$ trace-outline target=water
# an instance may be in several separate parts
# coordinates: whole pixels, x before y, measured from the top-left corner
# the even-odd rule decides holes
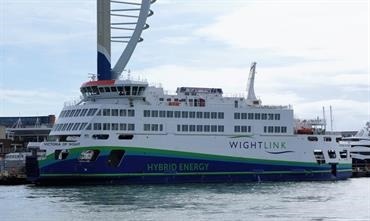
[[[151,185],[119,186],[48,187],[22,186],[0,186],[0,221],[45,220],[49,221],[80,220],[99,220],[103,221],[118,220],[265,220],[370,220],[370,178],[360,178],[334,182],[306,182],[272,183],[217,184]]]

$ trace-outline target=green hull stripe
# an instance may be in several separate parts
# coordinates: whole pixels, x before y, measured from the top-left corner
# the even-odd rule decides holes
[[[327,173],[331,173],[331,170],[321,170],[317,171],[272,171],[250,172],[200,172],[178,173],[107,173],[101,174],[97,173],[93,174],[89,174],[77,173],[73,174],[69,173],[63,174],[40,174],[41,177],[123,177],[128,176],[126,177],[141,176],[185,176],[192,175],[190,176],[205,175],[251,175],[256,174],[254,175],[271,174],[298,174]],[[339,170],[336,172],[352,172],[352,170],[347,169],[345,170]]]
[[[314,167],[318,167],[322,168],[324,165],[319,165],[315,162],[301,162],[295,161],[273,160],[251,158],[216,155],[190,152],[167,150],[146,148],[134,147],[95,146],[89,147],[81,147],[73,148],[69,149],[69,154],[67,159],[77,159],[82,151],[87,150],[91,150],[95,149],[101,151],[100,155],[109,155],[110,150],[119,149],[124,149],[127,156],[133,156],[174,157],[195,159],[202,160],[224,161],[229,162],[248,163],[263,164],[276,165],[307,166]],[[49,165],[55,162],[62,162],[62,161],[54,159],[54,154],[49,154],[45,160],[40,160],[40,165],[41,167]],[[352,164],[348,163],[346,164],[338,164],[338,168],[347,169],[352,167]],[[327,165],[328,167],[331,165]]]

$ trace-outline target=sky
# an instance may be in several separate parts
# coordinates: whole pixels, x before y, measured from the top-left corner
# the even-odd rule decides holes
[[[329,119],[329,107],[332,106],[334,120],[332,126],[334,130],[358,130],[370,120],[369,21],[370,4],[368,0],[262,0],[256,1],[242,0],[158,0],[151,7],[155,14],[146,21],[151,26],[141,34],[145,41],[139,43],[127,67],[132,78],[146,79],[150,84],[163,86],[166,91],[173,94],[179,86],[210,87],[221,87],[227,96],[245,95],[249,69],[252,62],[257,62],[257,72],[255,82],[255,92],[265,105],[292,105],[296,118],[311,119],[323,116],[323,106],[326,111],[326,118]],[[80,98],[79,88],[83,82],[88,81],[89,73],[96,73],[96,1],[90,0],[0,0],[0,116],[21,116],[59,114],[65,103]],[[112,66],[125,47],[121,44],[112,44]]]

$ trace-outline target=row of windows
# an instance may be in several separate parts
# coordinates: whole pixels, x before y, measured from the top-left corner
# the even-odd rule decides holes
[[[285,126],[264,126],[264,133],[287,133],[287,127]]]
[[[222,125],[177,125],[177,131],[180,132],[224,132],[224,126]]]
[[[241,113],[237,112],[235,113],[234,114],[234,119],[240,119],[257,120],[280,120],[280,114],[266,113]]]
[[[57,124],[55,125],[53,130],[56,131],[75,131],[82,130],[86,127],[87,123],[66,123],[64,124]]]
[[[224,113],[222,112],[205,112],[185,111],[167,111],[161,110],[163,111],[153,110],[144,110],[144,117],[148,117],[173,118],[195,118],[202,119],[200,118],[209,119],[224,119]]]
[[[126,116],[130,117],[134,117],[135,115],[135,110],[133,109],[102,109],[102,111],[98,110],[100,111],[96,114],[99,116],[117,116],[126,117]]]
[[[97,108],[93,108],[91,109],[82,109],[66,110],[62,111],[59,117],[61,118],[66,117],[78,117],[91,116],[95,115],[95,114],[98,109]]]
[[[243,125],[239,126],[241,125],[237,125],[235,126],[234,127],[234,132],[238,132],[249,133],[251,132],[251,126],[247,126]]]
[[[163,124],[144,124],[144,131],[163,131]]]
[[[81,92],[86,95],[98,95],[101,93],[117,93],[120,95],[134,95],[134,96],[143,94],[145,90],[145,87],[141,86],[120,86],[114,87],[116,86],[108,87],[101,87],[94,86],[90,87],[85,87],[81,88]]]
[[[120,131],[134,131],[135,129],[135,124],[117,123],[92,123],[94,124],[89,124],[86,130],[104,130],[109,131],[107,130]]]

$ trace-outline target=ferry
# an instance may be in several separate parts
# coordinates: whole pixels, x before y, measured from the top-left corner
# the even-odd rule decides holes
[[[38,148],[46,154],[43,158],[27,157],[26,168],[28,179],[37,184],[116,184],[191,183],[218,182],[308,181],[319,180],[337,180],[349,178],[352,174],[352,160],[349,155],[349,147],[339,147],[340,136],[325,132],[325,122],[318,120],[310,121],[296,120],[291,106],[262,105],[261,100],[256,98],[254,87],[256,63],[252,62],[247,83],[247,97],[224,96],[222,88],[182,86],[177,88],[176,94],[169,94],[161,87],[149,85],[146,81],[134,80],[129,77],[121,79],[117,77],[126,65],[136,45],[140,40],[141,31],[147,27],[146,19],[151,13],[150,6],[154,1],[142,0],[136,27],[121,57],[113,69],[110,63],[110,25],[125,23],[114,23],[109,20],[112,10],[109,1],[98,0],[98,77],[82,84],[80,88],[81,100],[77,103],[66,105],[60,114],[50,134],[49,140],[40,144]]]
[[[340,143],[341,147],[350,148],[350,153],[352,160],[353,172],[353,176],[355,177],[370,176],[370,122],[367,122],[365,126],[357,132],[354,136],[350,137],[344,137]]]

